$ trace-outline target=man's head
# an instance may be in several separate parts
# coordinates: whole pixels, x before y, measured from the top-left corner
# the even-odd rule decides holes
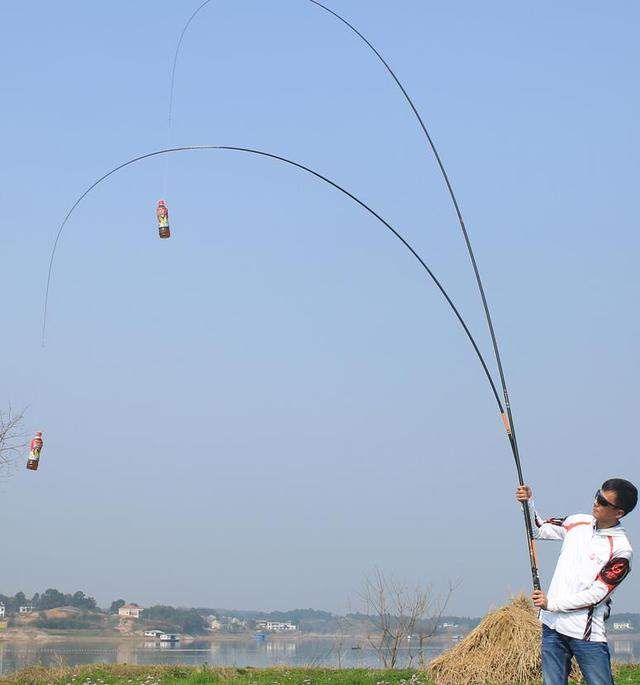
[[[593,514],[598,523],[605,527],[614,525],[626,514],[632,511],[637,504],[638,494],[637,488],[633,484],[628,481],[623,479],[613,478],[604,482],[596,494],[593,507]]]

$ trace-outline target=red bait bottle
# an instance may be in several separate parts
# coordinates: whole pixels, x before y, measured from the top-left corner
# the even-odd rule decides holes
[[[157,205],[156,214],[158,223],[159,235],[160,239],[166,239],[170,237],[169,216],[168,209],[164,200],[159,200]]]
[[[42,432],[37,431],[30,443],[30,449],[29,458],[27,464],[27,469],[36,471],[38,469],[41,450],[43,446]]]

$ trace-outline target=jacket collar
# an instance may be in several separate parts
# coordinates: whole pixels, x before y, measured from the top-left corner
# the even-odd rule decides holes
[[[620,522],[613,527],[601,529],[596,527],[596,522],[595,517],[591,516],[594,533],[599,535],[606,536],[625,536],[626,532],[624,528]]]

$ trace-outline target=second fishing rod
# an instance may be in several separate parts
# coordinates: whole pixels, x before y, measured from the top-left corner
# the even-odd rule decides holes
[[[474,273],[492,343],[504,399],[504,409],[501,408],[501,416],[514,459],[519,485],[525,485],[509,394],[496,335],[482,280],[470,239],[457,198],[441,157],[421,115],[407,91],[388,62],[371,42],[351,23],[336,12],[317,0],[308,1],[327,12],[345,25],[365,43],[383,65],[400,90],[415,116],[433,154],[444,181],[458,220]],[[522,509],[528,544],[528,549],[533,589],[537,590],[541,589],[538,568],[538,563],[531,520],[527,504],[523,502]]]

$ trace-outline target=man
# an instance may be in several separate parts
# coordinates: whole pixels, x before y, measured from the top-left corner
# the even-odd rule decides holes
[[[613,685],[610,662],[604,623],[610,613],[611,594],[628,574],[631,567],[632,549],[620,519],[635,508],[638,496],[637,488],[629,481],[616,478],[605,481],[596,494],[591,515],[577,514],[563,518],[542,519],[534,509],[531,487],[524,485],[516,490],[516,499],[521,502],[527,502],[535,538],[564,541],[548,592],[534,591],[532,597],[534,605],[540,609],[540,619],[543,625],[542,646],[543,685],[567,685],[572,655],[576,657],[587,685]]]

